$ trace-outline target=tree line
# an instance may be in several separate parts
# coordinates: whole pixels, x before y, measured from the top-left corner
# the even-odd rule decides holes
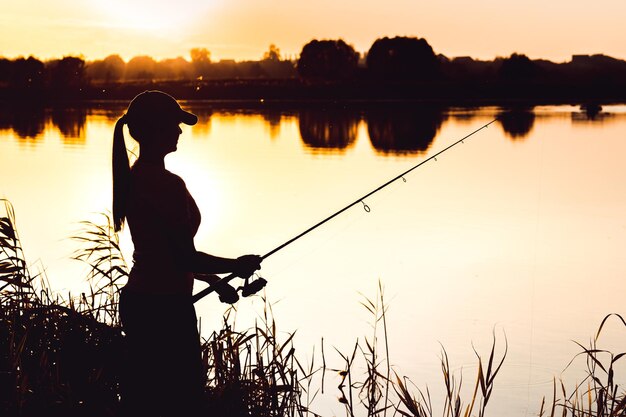
[[[304,45],[297,59],[283,59],[278,47],[272,44],[258,61],[213,60],[207,48],[195,48],[190,51],[190,60],[180,57],[158,61],[148,56],[136,56],[126,62],[118,55],[112,55],[100,60],[86,61],[81,57],[70,56],[44,62],[34,57],[12,59],[0,58],[0,91],[34,95],[44,90],[54,96],[82,96],[88,92],[95,93],[100,87],[131,83],[170,83],[170,87],[191,98],[190,91],[200,91],[205,85],[212,85],[214,94],[255,95],[254,91],[267,95],[270,90],[282,90],[278,95],[312,98],[320,98],[337,95],[341,98],[393,97],[404,98],[450,98],[461,93],[467,97],[496,96],[503,93],[514,93],[522,98],[526,95],[572,96],[572,87],[584,96],[592,94],[626,97],[626,61],[602,55],[574,55],[570,62],[556,63],[546,60],[532,60],[525,55],[516,53],[491,60],[477,60],[470,57],[449,58],[436,52],[424,38],[396,36],[377,39],[365,54],[361,54],[343,40],[313,40]],[[315,86],[332,85],[327,91],[310,89],[311,85]],[[252,87],[247,92],[241,83],[224,83],[228,80],[242,82],[244,87]]]

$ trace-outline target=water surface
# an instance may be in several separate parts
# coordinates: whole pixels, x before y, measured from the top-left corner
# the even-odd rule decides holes
[[[297,329],[296,346],[302,358],[309,358],[315,345],[317,360],[322,336],[329,367],[343,366],[332,346],[347,353],[357,338],[371,337],[370,316],[360,304],[362,294],[373,298],[380,279],[387,299],[391,363],[400,374],[407,375],[420,387],[429,384],[437,415],[443,390],[438,359],[443,344],[454,369],[464,372],[466,386],[473,384],[476,363],[472,345],[486,355],[495,332],[500,347],[508,339],[509,353],[488,410],[493,415],[536,415],[543,395],[551,395],[551,383],[579,350],[571,340],[587,343],[606,313],[623,313],[626,288],[626,172],[623,161],[626,149],[626,106],[609,106],[593,117],[570,106],[518,109],[483,131],[365,201],[371,212],[359,205],[267,259],[261,273],[270,282],[266,290],[280,329],[287,333]],[[220,256],[236,256],[250,252],[264,254],[355,199],[493,119],[502,109],[443,109],[421,106],[334,106],[290,110],[229,108],[209,103],[187,103],[200,117],[199,125],[183,128],[178,152],[167,157],[166,167],[183,177],[201,209],[204,221],[196,237],[196,247]],[[110,208],[110,151],[114,121],[124,110],[122,105],[102,104],[91,107],[51,109],[3,109],[0,126],[0,195],[13,202],[28,261],[40,261],[55,289],[77,293],[86,290],[85,267],[67,258],[78,245],[67,238],[81,228],[78,223]],[[212,296],[197,304],[205,335],[218,326],[225,307]],[[338,379],[327,375],[325,394],[317,399],[314,410],[324,415],[344,413],[336,400]],[[251,325],[263,310],[259,299],[239,302],[237,319],[241,328]],[[626,330],[612,324],[601,340],[607,348],[624,345]],[[562,375],[569,388],[582,376],[576,366]],[[129,260],[133,249],[126,233],[122,239]],[[129,150],[137,147],[127,135]]]

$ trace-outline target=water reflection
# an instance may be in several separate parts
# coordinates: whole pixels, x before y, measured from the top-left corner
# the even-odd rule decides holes
[[[185,103],[183,106],[184,108],[189,110],[193,113],[198,117],[198,123],[193,127],[193,131],[195,136],[209,136],[211,132],[211,119],[214,114],[214,109],[205,105],[192,105],[194,104],[188,105]]]
[[[344,150],[355,142],[357,136],[358,124],[360,119],[359,114],[355,111],[343,109],[308,109],[299,112],[299,128],[302,141],[306,146],[315,150]]]
[[[429,107],[410,108],[400,107],[391,107],[382,109],[368,110],[366,116],[369,137],[373,148],[378,152],[386,154],[393,153],[397,154],[416,153],[423,153],[428,150],[446,117],[440,109]]]
[[[582,111],[587,117],[587,118],[592,120],[595,119],[602,110],[602,106],[596,103],[585,103],[580,106],[581,113]]]
[[[3,105],[0,109],[0,130],[12,130],[19,138],[26,139],[35,139],[41,136],[45,128],[45,108],[38,106],[15,106]]]
[[[34,139],[37,141],[41,140],[47,124],[50,123],[59,130],[65,143],[71,144],[78,143],[84,143],[85,139],[85,128],[87,117],[89,114],[88,109],[79,107],[73,108],[60,107],[48,110],[41,106],[13,106],[5,105],[0,108],[0,130],[12,130],[19,138],[26,139]]]
[[[263,117],[269,128],[269,134],[271,139],[274,139],[278,137],[280,133],[280,129],[282,114],[280,111],[275,111],[271,110],[263,113]]]
[[[461,124],[468,125],[472,123],[475,119],[479,117],[479,112],[474,108],[467,109],[451,109],[449,112],[449,117],[457,122]]]
[[[216,116],[231,115],[244,118],[249,117],[262,118],[265,125],[265,136],[274,139],[278,137],[287,119],[298,118],[299,133],[303,146],[316,152],[331,153],[342,153],[356,142],[360,123],[364,122],[373,150],[382,155],[401,155],[427,152],[445,121],[449,119],[461,124],[471,124],[481,117],[487,117],[484,109],[460,108],[447,108],[428,106],[411,106],[404,104],[369,105],[352,108],[338,107],[309,107],[305,109],[224,107],[219,103],[191,102],[184,105],[198,116],[198,124],[193,127],[193,136],[200,139],[208,138],[211,134],[212,119]],[[46,129],[57,129],[65,145],[84,145],[86,140],[86,125],[90,117],[96,117],[111,124],[111,132],[115,121],[125,112],[125,107],[119,103],[98,103],[92,106],[64,106],[53,108],[38,106],[13,106],[6,103],[0,105],[0,130],[12,131],[19,139],[29,139],[28,143],[36,144],[44,138]],[[523,140],[531,134],[536,121],[534,107],[510,107],[497,111],[498,121],[507,138],[513,141]],[[623,118],[625,113],[582,108],[569,114],[573,123],[605,123]],[[493,117],[493,109],[488,112],[488,117]],[[549,113],[542,113],[545,118]]]
[[[85,136],[84,132],[87,115],[87,110],[84,108],[53,108],[51,112],[51,118],[52,122],[59,130],[64,140],[64,142],[74,144],[85,143]]]
[[[528,136],[534,127],[535,118],[535,114],[532,108],[514,108],[502,111],[498,115],[500,123],[507,137],[513,140],[521,140]]]
[[[602,123],[613,117],[614,115],[610,113],[605,112],[600,105],[580,105],[580,111],[571,113],[571,119],[573,123]]]
[[[105,105],[101,105],[95,108],[89,110],[88,115],[93,115],[105,118],[108,121],[114,124],[121,115],[125,113],[126,107],[125,105],[112,103],[108,103]]]

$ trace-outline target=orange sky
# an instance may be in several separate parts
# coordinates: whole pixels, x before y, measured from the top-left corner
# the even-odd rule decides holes
[[[509,55],[513,52],[525,53],[531,57],[565,61],[573,54],[603,53],[620,58],[626,58],[626,31],[621,28],[626,12],[626,0],[596,0],[592,2],[577,0],[472,0],[444,0],[427,2],[420,0],[327,0],[305,1],[283,0],[55,0],[0,0],[0,56],[13,57],[32,54],[41,58],[59,57],[71,54],[81,54],[88,59],[102,58],[115,52],[127,59],[144,53],[159,58],[186,56],[192,47],[206,47],[211,51],[213,59],[259,59],[270,43],[275,43],[287,57],[297,55],[305,43],[314,38],[342,38],[364,53],[378,36],[408,35],[426,38],[436,51],[450,57],[464,55],[487,59]]]

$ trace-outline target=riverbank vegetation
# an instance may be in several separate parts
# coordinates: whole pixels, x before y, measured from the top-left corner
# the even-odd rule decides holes
[[[188,56],[158,60],[148,56],[136,56],[126,61],[114,54],[99,60],[88,61],[77,55],[42,61],[34,57],[9,59],[0,57],[0,99],[30,101],[93,100],[129,99],[145,89],[162,89],[181,99],[297,100],[439,100],[449,102],[496,102],[522,100],[542,103],[595,102],[623,102],[626,98],[626,61],[599,54],[591,55],[573,55],[570,61],[557,63],[542,59],[533,60],[523,54],[514,53],[507,57],[497,57],[492,60],[480,60],[465,56],[449,57],[437,53],[424,38],[398,36],[378,38],[367,51],[359,52],[342,39],[312,40],[303,46],[297,57],[283,57],[278,47],[272,44],[258,61],[211,60],[211,53],[205,48],[192,48]]]
[[[107,216],[101,224],[86,222],[82,233],[75,237],[83,246],[73,257],[89,265],[90,291],[76,296],[61,296],[53,291],[44,272],[33,272],[36,268],[26,262],[16,227],[15,216],[9,203],[2,200],[4,213],[0,213],[0,414],[5,416],[117,416],[120,411],[120,381],[123,377],[124,338],[117,314],[118,291],[128,275],[125,262]],[[485,416],[496,378],[506,358],[506,338],[494,343],[485,357],[476,352],[478,367],[469,394],[461,389],[462,376],[454,372],[446,352],[442,349],[441,362],[445,399],[443,404],[431,404],[430,387],[419,388],[390,364],[387,331],[387,309],[383,288],[380,284],[376,296],[361,301],[371,318],[372,333],[356,341],[350,352],[338,352],[339,362],[332,364],[322,339],[321,354],[304,358],[295,347],[295,333],[285,334],[278,331],[270,303],[263,299],[264,308],[255,327],[242,331],[234,327],[235,308],[226,309],[222,328],[203,339],[203,362],[205,369],[206,401],[214,415],[235,416],[315,416],[315,401],[318,394],[324,392],[330,374],[338,375],[342,382],[335,389],[346,416],[385,416],[430,417],[440,414],[445,417]],[[540,416],[626,416],[626,395],[617,382],[616,365],[626,354],[603,351],[596,343],[608,318],[626,323],[620,315],[605,317],[591,347],[580,345],[582,358],[588,363],[588,376],[571,391],[555,381],[553,398],[541,404]]]

